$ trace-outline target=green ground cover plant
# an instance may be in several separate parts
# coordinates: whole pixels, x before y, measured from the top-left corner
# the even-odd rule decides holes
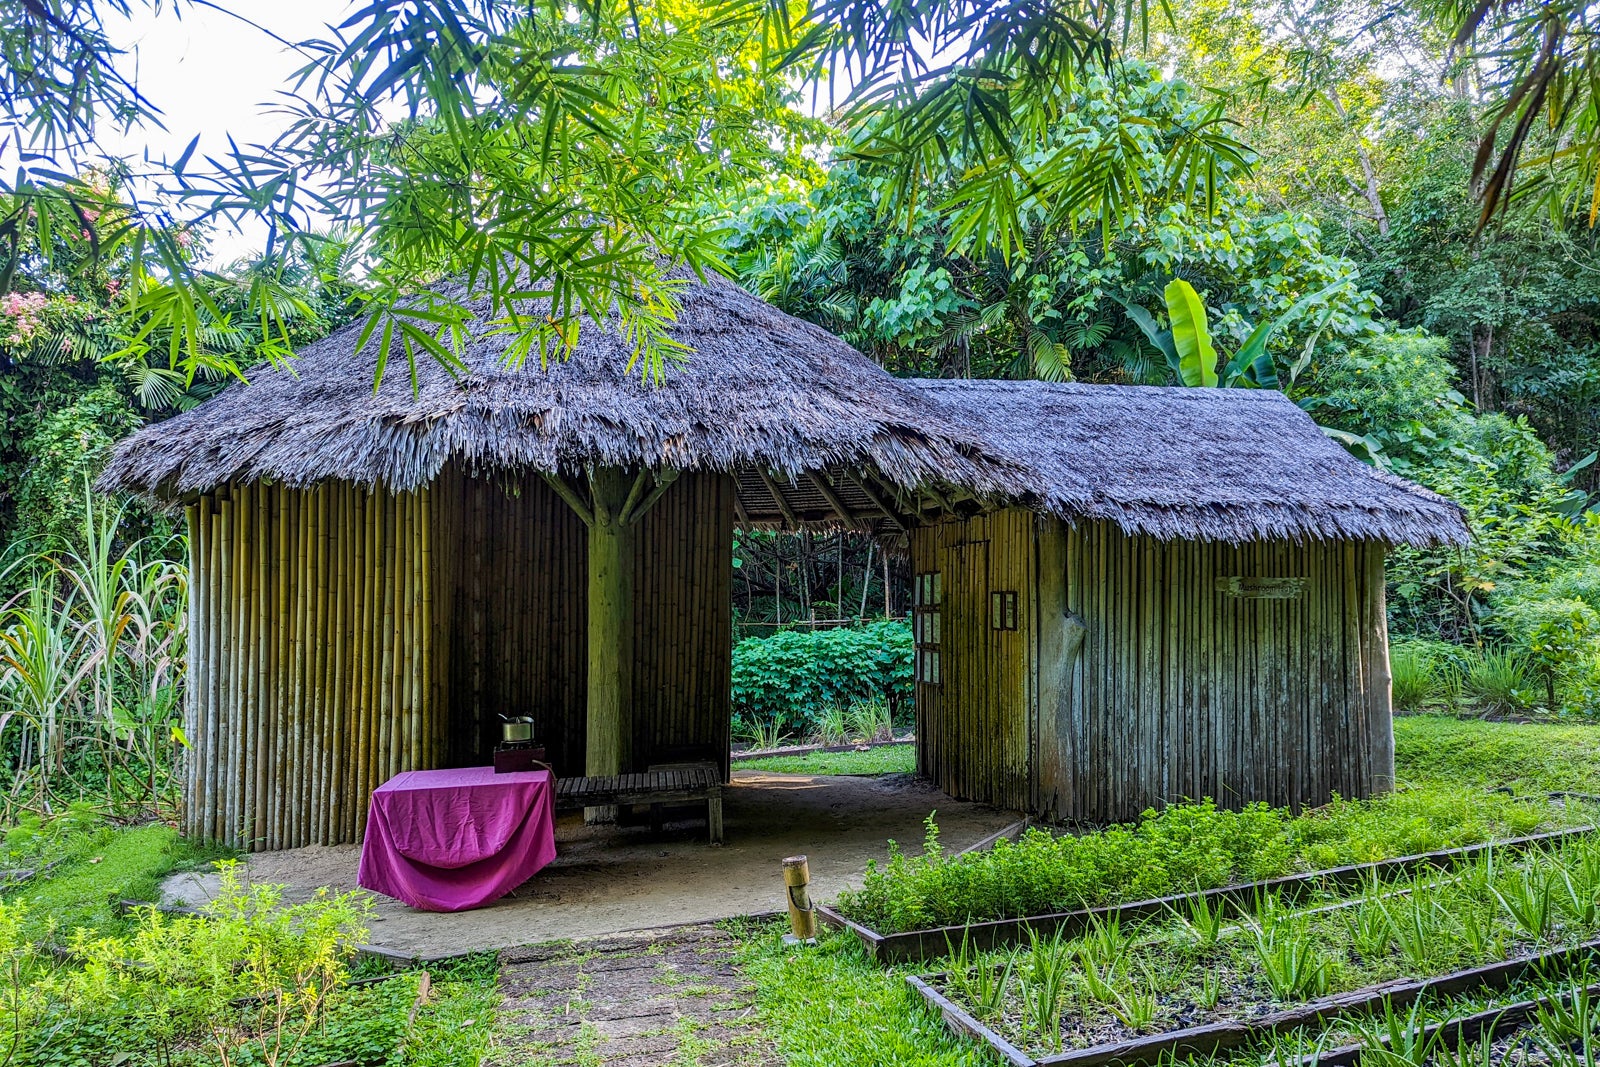
[[[1600,934],[1600,841],[1591,836],[1550,851],[1515,857],[1487,855],[1446,874],[1436,872],[1363,886],[1351,893],[1290,906],[1270,895],[1234,912],[1216,938],[1196,938],[1194,917],[1183,914],[1114,929],[1109,921],[1075,939],[1034,937],[1030,944],[988,953],[955,952],[941,981],[944,991],[1009,1040],[1038,1053],[1080,1048],[1186,1026],[1255,1016],[1274,1005],[1289,1005],[1394,979],[1424,977],[1581,943]],[[1390,1015],[1367,1030],[1402,1035],[1408,1031]]]
[[[1447,783],[1480,790],[1506,789],[1522,795],[1562,790],[1600,795],[1600,727],[1579,723],[1521,723],[1468,720],[1445,716],[1403,716],[1395,720],[1396,770],[1399,780],[1413,786]]]
[[[6,834],[4,867],[41,871],[0,898],[0,1067],[105,1067],[215,1067],[351,1063],[363,1067],[441,1067],[477,1063],[490,1044],[498,995],[494,954],[480,954],[430,969],[430,994],[419,1004],[421,972],[371,983],[388,969],[353,957],[366,909],[358,897],[329,894],[299,905],[283,902],[276,886],[241,886],[225,871],[223,892],[201,918],[167,917],[149,909],[117,910],[115,900],[154,900],[162,878],[176,868],[212,862],[218,853],[192,847],[164,824],[119,828],[106,825],[81,806],[53,821],[26,820]]]
[[[905,969],[883,969],[869,960],[857,939],[828,930],[820,930],[818,944],[800,951],[782,944],[787,922],[733,921],[744,941],[740,967],[756,988],[757,1005],[763,1026],[788,1067],[975,1067],[989,1067],[1000,1062],[986,1048],[954,1036],[904,980]]]
[[[1548,803],[1437,785],[1398,791],[1369,801],[1340,801],[1299,815],[1257,803],[1237,812],[1218,809],[1210,800],[1149,812],[1137,823],[1075,835],[1032,828],[1015,841],[1001,841],[988,851],[951,855],[941,848],[934,816],[930,816],[922,854],[913,858],[892,843],[887,864],[870,863],[861,889],[840,894],[838,905],[842,913],[883,933],[1060,911],[1151,898],[1350,863],[1365,862],[1525,834],[1582,820],[1582,811],[1554,808]]]
[[[854,750],[835,752],[817,751],[795,756],[776,756],[734,761],[734,770],[756,770],[778,773],[821,775],[876,775],[915,772],[915,745],[909,744],[880,746],[861,751]]]

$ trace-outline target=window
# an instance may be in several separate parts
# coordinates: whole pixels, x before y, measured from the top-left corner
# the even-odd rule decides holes
[[[940,644],[941,638],[942,579],[940,572],[927,572],[914,576],[913,630],[916,655],[916,680],[921,683],[935,685],[941,683]]]
[[[993,630],[1014,631],[1018,629],[1018,593],[1014,591],[992,591],[991,596],[991,626]]]

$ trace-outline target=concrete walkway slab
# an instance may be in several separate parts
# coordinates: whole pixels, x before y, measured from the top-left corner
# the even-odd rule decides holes
[[[703,819],[670,824],[657,836],[646,827],[586,827],[578,816],[563,818],[557,825],[558,859],[512,895],[477,911],[443,914],[420,911],[377,896],[368,944],[383,951],[428,958],[682,924],[781,910],[784,906],[780,860],[800,852],[809,855],[815,900],[832,900],[842,889],[860,886],[869,859],[885,860],[890,838],[911,855],[920,852],[926,817],[936,810],[943,846],[955,852],[1011,824],[1016,813],[954,800],[913,776],[825,777],[739,771],[725,794],[726,845],[714,848],[705,844]],[[251,854],[242,864],[249,880],[286,884],[290,900],[307,899],[320,886],[354,890],[359,849],[354,845]],[[211,898],[219,881],[214,873],[189,873],[171,876],[162,888],[169,903],[197,905]]]

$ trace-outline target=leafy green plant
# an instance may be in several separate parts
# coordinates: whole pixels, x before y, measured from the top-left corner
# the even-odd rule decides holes
[[[1137,824],[1068,836],[1032,828],[1015,841],[1000,841],[993,849],[960,855],[907,856],[896,849],[887,864],[871,863],[860,889],[842,892],[837,903],[847,916],[885,932],[979,920],[1016,917],[1144,899],[1278,876],[1296,869],[1318,869],[1419,853],[1533,831],[1553,816],[1548,803],[1491,794],[1475,788],[1432,783],[1426,788],[1405,789],[1366,801],[1338,801],[1298,816],[1256,804],[1238,812],[1220,811],[1210,802],[1174,805],[1148,814]]]
[[[1203,895],[1193,895],[1182,912],[1168,904],[1168,909],[1179,922],[1183,930],[1197,949],[1203,952],[1215,948],[1221,939],[1227,920],[1227,906],[1221,899]]]
[[[1493,892],[1508,916],[1513,919],[1520,930],[1535,941],[1543,940],[1550,931],[1554,915],[1554,880],[1552,872],[1535,863],[1517,868],[1493,887]]]
[[[781,723],[776,720],[763,721],[755,720],[746,725],[742,736],[752,748],[761,751],[780,748],[789,736],[783,731]]]
[[[991,1018],[999,1013],[1004,1003],[1016,969],[1016,951],[1000,953],[1001,962],[997,964],[970,947],[969,940],[964,930],[960,946],[951,950],[948,985],[972,1010],[975,1016],[981,1020]]]
[[[1369,881],[1359,903],[1344,912],[1344,921],[1352,947],[1360,957],[1371,959],[1379,958],[1387,953],[1393,937],[1391,918],[1381,894],[1382,886],[1375,881]]]
[[[1442,941],[1440,935],[1449,917],[1433,893],[1425,886],[1417,883],[1403,896],[1384,903],[1384,908],[1393,940],[1407,964],[1420,972],[1427,970],[1438,955]]]
[[[1158,1000],[1154,992],[1147,989],[1138,991],[1130,990],[1117,994],[1107,1006],[1108,1010],[1121,1022],[1132,1031],[1141,1032],[1149,1028],[1155,1018],[1158,1007]]]
[[[1536,1010],[1535,1018],[1539,1027],[1551,1041],[1571,1046],[1578,1043],[1589,1044],[1600,1030],[1600,1019],[1597,1015],[1595,998],[1591,990],[1588,969],[1586,965],[1581,971],[1578,979],[1552,996],[1546,997]]]
[[[1331,983],[1334,963],[1324,952],[1303,922],[1285,919],[1268,925],[1252,925],[1249,929],[1261,977],[1276,998],[1283,1001],[1303,1000],[1326,993]]]
[[[1363,1053],[1363,1061],[1383,1067],[1426,1067],[1443,1044],[1444,1027],[1431,1028],[1426,998],[1418,997],[1404,1014],[1396,1012],[1391,1001],[1384,1000],[1382,1015],[1357,1024],[1357,1037]]]
[[[883,699],[853,700],[847,712],[850,734],[866,742],[889,740],[893,738],[893,728],[889,706]]]
[[[778,724],[784,733],[808,734],[815,731],[815,720],[835,708],[849,709],[858,702],[881,702],[891,712],[910,704],[914,681],[911,630],[904,622],[884,621],[857,627],[810,631],[788,630],[763,638],[746,638],[734,647],[732,667],[732,702],[736,731],[757,722]],[[855,723],[847,718],[845,725],[854,729]]]
[[[1059,933],[1050,938],[1043,938],[1030,928],[1029,933],[1030,940],[1028,963],[1020,983],[1030,1027],[1056,1051],[1062,1048],[1062,1036],[1059,1022],[1062,1001],[1071,972],[1073,955]]]
[[[1177,277],[1165,286],[1164,297],[1170,327],[1160,331],[1148,311],[1134,304],[1123,304],[1130,317],[1155,347],[1162,352],[1183,385],[1206,387],[1242,385],[1276,388],[1280,382],[1268,345],[1275,333],[1302,318],[1310,307],[1327,299],[1348,284],[1342,280],[1303,297],[1280,314],[1257,325],[1228,360],[1225,369],[1218,373],[1219,356],[1212,344],[1205,305],[1189,281]],[[1290,371],[1291,380],[1308,364],[1312,345],[1307,344],[1304,356]]]

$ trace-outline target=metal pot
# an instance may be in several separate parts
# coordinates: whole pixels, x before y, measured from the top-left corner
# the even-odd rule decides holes
[[[509,745],[527,744],[532,742],[534,721],[531,716],[505,716],[500,716],[502,723],[502,743]]]

